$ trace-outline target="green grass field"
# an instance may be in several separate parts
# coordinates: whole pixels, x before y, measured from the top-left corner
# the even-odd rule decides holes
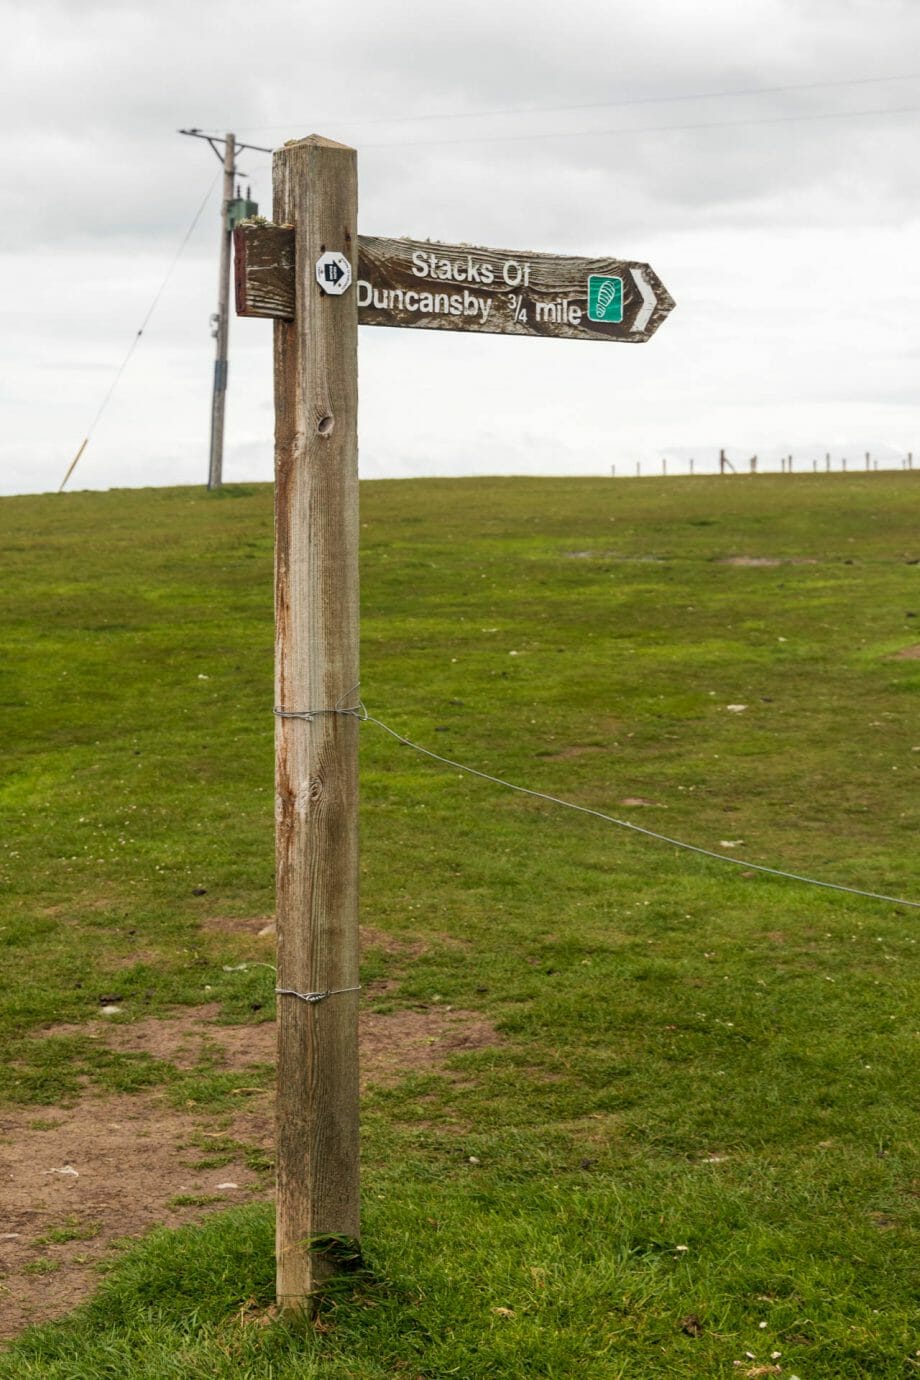
[[[453,1005],[491,1018],[501,1040],[369,1094],[363,1110],[364,1269],[331,1292],[314,1324],[250,1324],[239,1310],[272,1302],[272,1216],[260,1203],[176,1232],[161,1231],[119,1258],[94,1301],[66,1320],[27,1333],[0,1358],[0,1376],[41,1379],[494,1377],[615,1380],[779,1374],[789,1380],[895,1380],[919,1373],[916,969],[920,910],[804,886],[708,860],[438,767],[367,724],[362,730],[363,920],[423,953],[410,961],[385,945],[367,955],[365,977],[393,979],[380,1009]],[[374,482],[362,489],[363,696],[371,714],[450,758],[719,852],[917,902],[920,659],[902,653],[920,643],[920,486],[912,474],[623,481],[577,479]],[[2,952],[0,1097],[13,1108],[149,1087],[220,1111],[230,1094],[225,1075],[103,1049],[78,1034],[32,1039],[45,1024],[89,1022],[116,968],[125,1022],[216,999],[227,1023],[259,1022],[274,1014],[268,970],[224,971],[250,955],[242,939],[202,933],[203,918],[268,915],[272,908],[271,489],[255,486],[1,499],[0,675]]]

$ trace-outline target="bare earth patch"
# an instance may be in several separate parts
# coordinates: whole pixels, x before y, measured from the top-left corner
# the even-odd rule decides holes
[[[907,647],[896,653],[893,659],[902,660],[920,660],[920,644]]]
[[[795,557],[776,558],[769,557],[734,556],[718,558],[717,563],[742,567],[755,567],[773,568],[785,565],[813,565],[818,563],[817,558]]]
[[[231,1162],[217,1169],[195,1170],[189,1166],[203,1153],[189,1142],[200,1122],[171,1108],[157,1095],[125,1095],[88,1099],[68,1109],[17,1109],[0,1117],[0,1178],[4,1205],[0,1247],[0,1336],[9,1337],[29,1324],[47,1320],[73,1308],[99,1284],[98,1264],[111,1256],[114,1241],[140,1235],[159,1224],[179,1225],[200,1217],[200,1205],[168,1206],[178,1196],[217,1199],[220,1206],[251,1200],[259,1188],[259,1179],[241,1162]],[[49,1233],[77,1236],[71,1241],[41,1240]],[[231,1182],[236,1188],[218,1188]]]
[[[600,559],[622,563],[665,563],[666,558],[662,556],[651,554],[628,555],[608,550],[574,550],[561,553],[564,558],[571,559]]]
[[[571,745],[556,751],[537,754],[547,761],[564,761],[586,756],[591,756],[603,753],[607,749],[597,745]]]
[[[273,1095],[257,1092],[231,1117],[176,1110],[157,1092],[85,1098],[73,1106],[15,1108],[0,1114],[0,1337],[9,1338],[28,1325],[61,1316],[87,1297],[99,1283],[98,1265],[111,1257],[114,1242],[142,1235],[158,1225],[176,1226],[199,1219],[203,1213],[271,1196],[265,1177],[248,1168],[243,1153],[217,1168],[194,1168],[207,1154],[207,1137],[226,1137],[271,1153],[274,1135]],[[393,1084],[409,1072],[441,1070],[453,1054],[501,1043],[494,1026],[478,1013],[436,1007],[387,1013],[362,1012],[360,1024],[362,1086]],[[214,1023],[216,1004],[178,1012],[171,1019],[50,1027],[41,1035],[87,1033],[114,1050],[140,1052],[189,1068],[204,1054],[244,1076],[247,1068],[274,1061],[275,1023],[227,1027]]]

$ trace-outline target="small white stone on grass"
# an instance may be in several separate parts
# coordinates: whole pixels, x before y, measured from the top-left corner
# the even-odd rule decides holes
[[[231,1190],[238,1189],[239,1185],[233,1182],[224,1182],[217,1185],[217,1190]]]
[[[119,1005],[107,1005],[100,1008],[100,1014],[109,1016],[121,1013],[122,1009]]]

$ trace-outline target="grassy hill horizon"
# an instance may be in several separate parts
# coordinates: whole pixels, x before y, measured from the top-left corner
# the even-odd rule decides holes
[[[914,1265],[917,1241],[916,985],[919,910],[756,874],[514,794],[426,760],[367,724],[361,731],[363,1012],[371,1032],[416,1031],[384,1076],[370,1056],[363,1106],[364,1268],[329,1295],[314,1326],[273,1318],[269,1139],[239,1133],[241,1097],[270,1109],[271,1061],[229,1065],[218,1048],[264,1047],[273,1014],[270,938],[259,934],[273,908],[272,495],[270,484],[0,497],[0,733],[5,761],[0,796],[0,945],[11,976],[0,990],[0,1103],[8,1149],[84,1108],[147,1106],[187,1121],[186,1163],[249,1165],[250,1202],[228,1213],[211,1201],[152,1208],[160,1229],[102,1249],[105,1185],[71,1214],[25,1203],[9,1285],[52,1291],[70,1270],[106,1268],[94,1301],[9,1343],[0,1375],[58,1377],[536,1377],[906,1377],[919,1363]],[[362,482],[362,694],[371,714],[444,757],[735,858],[918,902],[920,619],[920,486],[912,473],[753,477],[387,480]],[[214,1040],[191,1060],[167,1034],[194,1019]]]

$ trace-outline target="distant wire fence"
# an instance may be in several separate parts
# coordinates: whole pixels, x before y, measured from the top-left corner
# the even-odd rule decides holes
[[[58,493],[63,491],[87,447],[96,427],[112,398],[129,362],[192,235],[210,199],[220,175],[219,172],[211,183],[182,238],[163,279],[113,378],[59,487]]]
[[[550,794],[517,784],[444,756],[415,742],[369,713],[362,700],[345,708],[342,703],[357,692],[357,686],[354,691],[343,695],[338,704],[330,708],[292,710],[276,707],[274,712],[277,717],[304,720],[310,724],[317,717],[328,715],[353,717],[364,723],[373,724],[401,744],[441,764],[507,789],[591,817],[673,847],[737,867],[790,881],[919,910],[920,902],[841,883],[827,881],[735,857],[677,839],[600,811]]]
[[[847,456],[832,457],[829,451],[821,458],[796,458],[791,454],[779,457],[779,474],[858,473],[892,470],[913,471],[913,451],[908,451],[898,459],[881,463],[868,452],[864,453],[863,459],[851,461]],[[777,473],[775,458],[760,462],[756,453],[746,459],[731,460],[723,447],[717,461],[697,463],[695,458],[679,460],[662,458],[659,469],[646,465],[645,474],[650,477],[659,474],[663,477],[685,474],[690,476],[715,473],[756,475],[760,473]],[[643,477],[642,462],[636,462],[635,467],[611,465],[611,477]]]

